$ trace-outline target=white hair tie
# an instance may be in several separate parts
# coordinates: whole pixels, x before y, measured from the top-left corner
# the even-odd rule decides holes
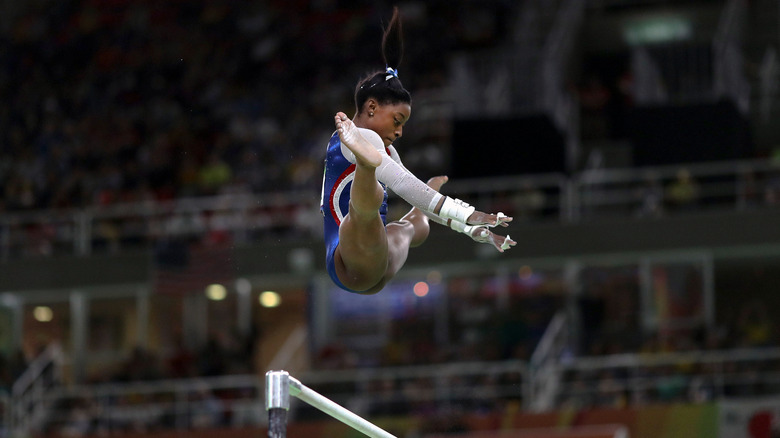
[[[398,73],[397,69],[394,69],[388,66],[386,69],[387,75],[385,79],[386,81],[392,78],[393,77],[398,78]]]

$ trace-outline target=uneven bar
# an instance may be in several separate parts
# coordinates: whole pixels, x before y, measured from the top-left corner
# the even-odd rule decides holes
[[[269,412],[269,438],[286,438],[286,414],[289,409],[289,396],[292,395],[325,413],[372,438],[396,438],[396,437],[352,412],[307,387],[284,371],[267,371],[266,376],[266,408]],[[279,428],[280,412],[284,413],[283,431]],[[274,430],[272,436],[272,426]]]

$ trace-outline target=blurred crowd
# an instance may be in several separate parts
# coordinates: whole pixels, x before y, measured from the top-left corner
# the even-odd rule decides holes
[[[4,50],[0,52],[0,96],[5,104],[0,110],[0,211],[79,207],[226,193],[318,188],[325,142],[332,131],[332,113],[342,109],[351,114],[353,86],[362,75],[384,67],[379,50],[381,23],[389,18],[391,2],[289,1],[186,1],[72,0],[40,2],[14,6],[21,11],[8,33],[0,35]],[[493,44],[499,40],[510,3],[496,0],[477,8],[478,21],[468,6],[453,8],[446,1],[412,2],[405,5],[406,59],[400,69],[401,77],[410,91],[440,86],[445,79],[448,50]],[[445,55],[432,60],[428,53]]]
[[[58,397],[39,426],[42,436],[68,436],[73,437],[102,435],[120,432],[149,432],[154,430],[250,426],[259,424],[261,411],[257,405],[260,395],[257,388],[255,358],[257,343],[256,333],[243,336],[237,333],[213,332],[202,346],[189,347],[181,333],[176,336],[173,348],[166,353],[138,347],[129,351],[126,358],[113,367],[102,367],[88,377],[85,383],[101,390],[84,391],[84,387],[70,388]],[[222,383],[214,385],[210,378],[220,378]],[[124,387],[124,391],[110,390]],[[230,376],[240,378],[230,381]]]
[[[351,113],[353,86],[360,77],[383,66],[379,50],[382,23],[388,19],[392,2],[292,1],[223,1],[205,0],[160,2],[119,0],[44,1],[14,4],[18,13],[6,31],[0,34],[0,97],[6,104],[0,110],[0,212],[114,206],[128,202],[142,202],[152,210],[162,201],[223,194],[319,193],[324,145],[333,128],[330,116],[338,109]],[[308,202],[263,200],[264,205],[249,209],[245,202],[226,212],[205,209],[196,213],[158,216],[121,213],[95,219],[86,227],[74,217],[3,223],[2,257],[49,255],[89,246],[89,251],[108,251],[153,241],[160,235],[218,235],[240,240],[321,228]],[[399,75],[415,97],[451,85],[448,71],[450,54],[496,47],[509,40],[518,5],[504,0],[474,2],[404,1],[405,59]],[[656,217],[670,212],[694,210],[713,202],[705,183],[683,168],[678,179],[658,174],[632,186],[632,197],[620,205],[638,216]],[[562,217],[563,188],[526,179],[515,189],[493,194],[483,208],[500,210],[522,219]],[[429,153],[426,127],[414,123],[434,110],[428,107],[411,120],[405,140],[404,162],[413,170],[436,163],[436,172],[446,171],[444,157]],[[737,180],[746,205],[778,204],[778,172],[755,172]],[[580,90],[583,108],[604,106],[606,99],[631,100],[614,90],[607,94],[591,76]],[[583,140],[613,136],[584,116]],[[597,187],[593,188],[594,207],[583,206],[583,218],[603,207]]]

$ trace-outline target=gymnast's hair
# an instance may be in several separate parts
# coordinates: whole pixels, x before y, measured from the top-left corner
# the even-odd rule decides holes
[[[362,112],[364,103],[372,97],[381,104],[411,103],[411,95],[403,86],[398,76],[397,70],[403,55],[403,41],[400,14],[397,7],[394,7],[392,17],[383,34],[382,43],[382,53],[387,69],[372,73],[357,83],[354,97],[357,113]]]

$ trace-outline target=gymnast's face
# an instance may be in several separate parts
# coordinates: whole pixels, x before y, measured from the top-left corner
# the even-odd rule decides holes
[[[392,103],[380,104],[373,99],[368,99],[361,114],[360,126],[374,131],[380,135],[386,147],[402,136],[405,123],[409,120],[411,113],[411,106],[407,103]]]

